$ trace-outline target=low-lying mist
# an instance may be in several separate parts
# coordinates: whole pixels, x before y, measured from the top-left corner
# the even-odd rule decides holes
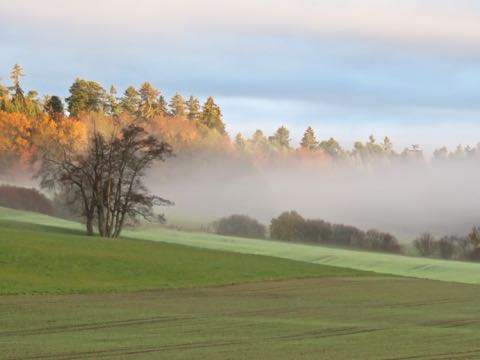
[[[246,214],[268,224],[272,218],[287,210],[296,210],[305,217],[352,225],[365,229],[373,228],[391,232],[401,239],[410,239],[425,231],[439,235],[468,233],[473,226],[480,224],[480,168],[475,160],[400,163],[361,168],[342,165],[321,166],[307,163],[296,164],[288,163],[259,170],[241,163],[220,158],[194,161],[175,157],[152,171],[146,182],[154,192],[175,202],[176,206],[162,209],[172,224],[181,219],[205,225],[216,218],[232,214]]]

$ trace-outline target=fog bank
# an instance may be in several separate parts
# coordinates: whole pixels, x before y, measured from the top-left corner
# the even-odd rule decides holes
[[[216,218],[232,214],[246,214],[257,218],[266,224],[274,217],[287,210],[296,210],[305,217],[322,219],[333,222],[354,225],[364,229],[374,228],[393,233],[402,239],[409,239],[426,230],[438,235],[451,234],[466,234],[472,226],[480,224],[480,193],[478,189],[480,182],[480,168],[475,160],[425,163],[408,163],[392,164],[370,168],[353,168],[346,166],[321,166],[313,164],[287,164],[260,170],[219,159],[192,162],[184,159],[173,159],[153,171],[146,182],[154,192],[176,202],[174,207],[161,209],[174,224],[176,218],[188,219],[205,224]]]

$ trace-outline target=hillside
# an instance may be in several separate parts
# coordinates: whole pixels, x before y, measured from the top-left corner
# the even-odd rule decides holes
[[[112,240],[83,236],[81,231],[67,222],[57,222],[64,227],[52,226],[56,220],[32,214],[24,214],[2,210],[3,219],[0,219],[0,294],[73,293],[137,291],[141,290],[211,286],[254,281],[314,277],[357,276],[366,274],[358,271],[306,263],[270,257],[250,255],[196,248],[173,244],[123,239]],[[42,225],[11,220],[17,216],[22,216],[22,221],[37,221]]]
[[[480,264],[467,262],[451,261],[406,256],[402,256],[310,245],[296,244],[272,241],[219,236],[211,234],[175,231],[169,230],[159,227],[148,227],[148,228],[125,232],[123,236],[135,239],[141,239],[207,249],[250,254],[263,255],[312,263],[395,275],[454,282],[477,284],[480,283]],[[73,229],[82,230],[78,224],[37,214],[4,209],[0,208],[0,219],[59,227],[66,229]]]

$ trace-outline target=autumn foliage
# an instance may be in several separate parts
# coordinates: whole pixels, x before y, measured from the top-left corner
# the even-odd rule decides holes
[[[55,121],[46,114],[36,117],[29,117],[25,114],[16,112],[14,113],[0,112],[0,174],[8,174],[22,172],[31,172],[35,167],[40,158],[41,149],[51,148],[59,144],[70,144],[71,146],[80,147],[86,144],[87,128],[83,122],[72,119],[66,118],[60,121]]]

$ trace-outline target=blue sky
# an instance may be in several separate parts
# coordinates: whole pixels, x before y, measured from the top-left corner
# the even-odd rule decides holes
[[[258,126],[269,133],[282,124],[291,129],[293,139],[298,140],[307,125],[312,125],[322,139],[333,135],[348,147],[355,139],[366,138],[372,132],[378,139],[388,134],[399,147],[418,142],[428,150],[440,145],[475,144],[480,140],[480,2],[469,0],[336,0],[246,0],[240,1],[196,0],[159,1],[149,0],[82,0],[63,1],[57,0],[0,0],[0,75],[8,83],[8,71],[14,63],[21,63],[27,74],[24,83],[26,88],[34,88],[43,93],[66,95],[69,86],[76,77],[98,80],[106,87],[113,83],[121,90],[131,84],[137,85],[148,79],[168,96],[179,90],[185,95],[194,94],[201,98],[213,94],[221,105],[230,133],[241,131],[248,135]]]

